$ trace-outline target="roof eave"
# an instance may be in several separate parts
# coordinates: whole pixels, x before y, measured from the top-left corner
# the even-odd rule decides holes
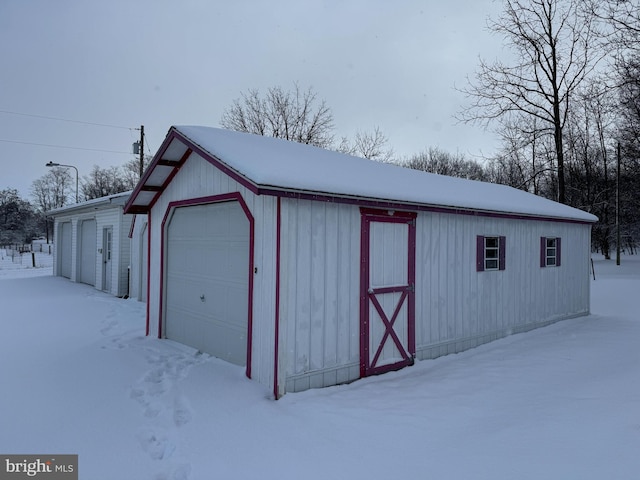
[[[258,188],[255,183],[231,167],[223,161],[187,137],[173,125],[169,130],[162,145],[157,152],[143,176],[136,186],[124,209],[125,213],[147,214],[160,196],[190,156],[195,153],[216,167],[251,191],[257,193]],[[164,156],[172,146],[174,140],[181,142],[186,149],[178,161],[174,158],[168,159]],[[154,174],[155,170],[158,166],[174,168],[164,179],[161,184],[152,184],[150,180]],[[151,195],[146,195],[147,200],[140,202],[138,200],[141,194],[146,192]]]
[[[505,218],[590,224],[595,222],[595,220],[565,216],[558,216],[530,213],[511,212],[502,210],[485,210],[453,205],[432,204],[391,199],[362,197],[342,193],[303,190],[280,185],[266,185],[256,182],[238,171],[188,137],[173,125],[169,130],[164,141],[137,185],[124,208],[125,213],[138,214],[147,214],[192,153],[197,154],[256,195],[264,195],[354,204],[392,209],[415,209],[425,211]],[[165,175],[161,175],[162,183],[150,181],[157,167],[173,167],[172,171]],[[180,142],[183,146],[178,148],[174,141]],[[179,159],[176,155],[183,152]]]
[[[47,211],[46,214],[49,216],[56,216],[70,214],[75,212],[88,211],[103,210],[110,207],[124,205],[131,192],[121,192],[123,193],[114,194],[63,207],[61,207]]]
[[[260,186],[256,194],[317,201],[331,202],[395,210],[416,210],[429,212],[500,218],[587,224],[591,224],[597,221],[573,217],[567,217],[528,213],[468,208],[454,205],[437,204],[405,201],[394,199],[389,199],[366,197],[316,191],[318,192],[297,189],[285,188],[274,186]]]

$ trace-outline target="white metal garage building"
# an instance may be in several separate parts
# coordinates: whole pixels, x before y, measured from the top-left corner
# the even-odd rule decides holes
[[[124,192],[48,211],[48,215],[54,218],[54,275],[66,277],[73,281],[94,286],[98,289],[119,296],[128,295],[128,273],[130,250],[130,242],[128,237],[132,216],[123,214],[123,207],[132,192]]]
[[[589,268],[592,215],[509,187],[440,176],[348,156],[292,142],[205,127],[172,127],[124,209],[128,213],[148,214],[149,249],[148,334],[173,339],[245,367],[248,376],[272,388],[275,398],[285,393],[346,382],[412,364],[415,358],[424,359],[464,350],[495,339],[589,312]]]

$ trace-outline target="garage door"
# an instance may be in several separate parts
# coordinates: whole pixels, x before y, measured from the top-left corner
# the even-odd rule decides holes
[[[60,275],[67,278],[71,278],[72,262],[72,227],[71,222],[65,222],[60,224],[59,229],[58,255],[59,257]]]
[[[246,365],[247,348],[249,253],[249,222],[238,202],[224,202],[211,204],[179,207],[175,209],[167,228],[166,272],[165,337],[169,338],[238,365]]]
[[[91,285],[95,285],[96,269],[96,253],[97,247],[96,242],[97,236],[96,223],[95,219],[81,221],[80,228],[80,282]]]

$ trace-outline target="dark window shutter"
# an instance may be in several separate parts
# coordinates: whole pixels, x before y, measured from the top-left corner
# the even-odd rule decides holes
[[[506,266],[506,237],[500,235],[499,240],[499,270],[505,270]]]
[[[545,266],[546,268],[546,237],[540,237],[540,267],[544,268]]]
[[[561,266],[561,238],[556,238],[556,266]]]
[[[484,271],[484,263],[485,259],[484,256],[485,252],[484,239],[486,237],[478,235],[476,245],[476,271],[480,272]]]

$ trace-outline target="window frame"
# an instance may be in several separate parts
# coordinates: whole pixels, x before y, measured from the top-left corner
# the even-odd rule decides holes
[[[476,242],[476,272],[491,271],[504,271],[506,268],[506,237],[497,235],[478,235]],[[488,262],[497,262],[496,267],[487,267]],[[488,246],[487,244],[487,240],[495,240],[495,242]],[[493,255],[487,255],[487,252],[496,252],[497,256]]]
[[[540,237],[540,268],[555,267],[560,267],[562,264],[562,258],[561,237],[553,236],[545,237]],[[549,242],[554,240],[554,245],[550,247]],[[555,251],[553,255],[549,254],[551,250]],[[549,262],[552,258],[553,262]]]

